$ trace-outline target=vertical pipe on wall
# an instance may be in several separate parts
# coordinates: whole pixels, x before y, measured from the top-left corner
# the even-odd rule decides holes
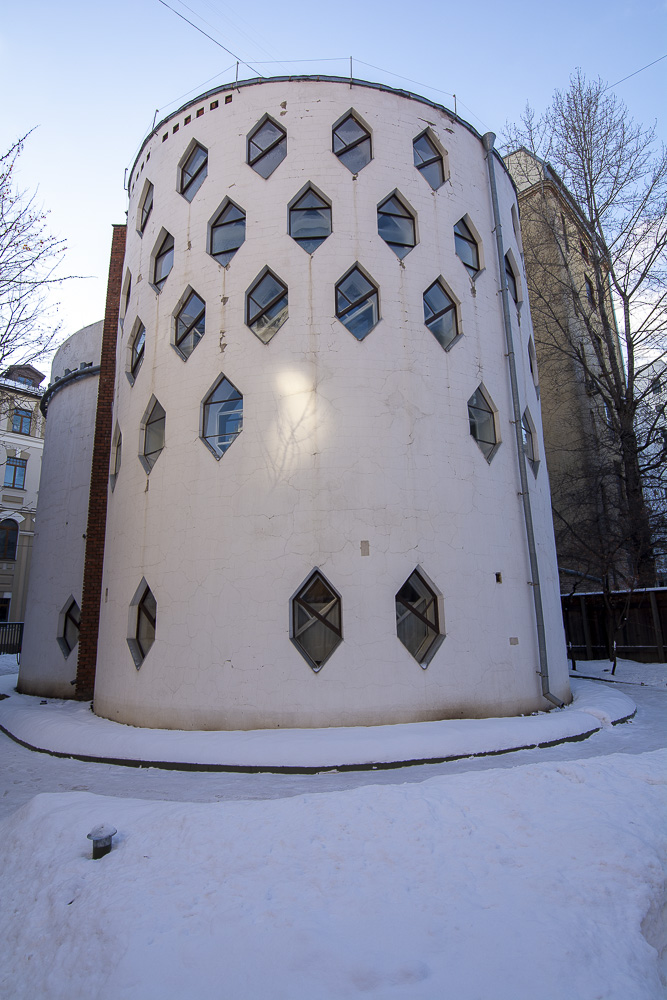
[[[494,152],[495,134],[489,131],[481,138],[485,151],[491,192],[503,313],[513,410],[513,419],[518,459],[525,526],[527,538],[536,624],[542,695],[549,702],[562,708],[564,703],[550,692],[544,617],[531,505],[522,435],[522,422],[508,292],[504,264],[505,257],[495,173]]]

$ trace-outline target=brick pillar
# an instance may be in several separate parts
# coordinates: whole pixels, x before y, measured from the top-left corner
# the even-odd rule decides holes
[[[82,595],[82,600],[75,696],[78,700],[91,700],[94,692],[106,524],[109,466],[112,431],[112,412],[115,378],[116,348],[126,234],[126,225],[114,225],[112,239],[102,343],[95,430],[91,474]]]

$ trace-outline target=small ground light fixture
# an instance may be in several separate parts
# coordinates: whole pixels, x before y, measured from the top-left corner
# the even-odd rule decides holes
[[[117,832],[116,828],[108,824],[100,824],[91,830],[87,836],[93,843],[93,851],[92,856],[93,860],[100,859],[111,851],[112,845],[112,838]]]

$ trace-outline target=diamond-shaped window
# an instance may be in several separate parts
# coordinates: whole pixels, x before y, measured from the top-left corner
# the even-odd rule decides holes
[[[314,671],[318,672],[329,657],[342,641],[341,599],[319,570],[315,570],[292,599],[291,639]]]
[[[397,636],[425,670],[444,638],[439,618],[438,603],[438,594],[416,568],[395,596]]]

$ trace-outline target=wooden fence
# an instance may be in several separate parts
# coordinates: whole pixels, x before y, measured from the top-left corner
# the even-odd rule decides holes
[[[667,645],[667,588],[640,589],[631,593],[613,593],[614,607],[624,610],[624,621],[615,636],[617,656],[644,662],[665,662]],[[576,660],[604,659],[612,655],[608,638],[607,609],[601,592],[561,596],[563,616],[569,655]]]

